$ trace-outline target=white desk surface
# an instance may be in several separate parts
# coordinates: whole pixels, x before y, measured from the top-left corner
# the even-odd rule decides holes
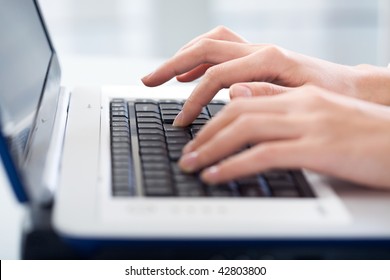
[[[80,57],[74,56],[69,57],[61,57],[60,60],[62,71],[62,84],[71,88],[75,85],[101,85],[108,84],[131,85],[141,84],[140,78],[152,71],[162,60],[156,59],[152,60],[128,58],[110,57],[88,57],[84,56]],[[20,246],[22,222],[25,215],[25,208],[17,203],[9,185],[8,179],[5,174],[2,162],[0,160],[0,259],[20,259]]]

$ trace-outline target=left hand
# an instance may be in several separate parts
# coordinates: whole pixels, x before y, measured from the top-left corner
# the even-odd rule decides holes
[[[390,188],[390,112],[387,107],[370,103],[333,93],[311,86],[303,86],[288,93],[267,97],[237,98],[227,105],[199,132],[198,136],[185,147],[184,154],[179,163],[184,170],[191,172],[207,167],[200,176],[209,183],[218,183],[275,168],[303,168],[370,186]],[[237,154],[235,152],[248,145],[252,147]]]

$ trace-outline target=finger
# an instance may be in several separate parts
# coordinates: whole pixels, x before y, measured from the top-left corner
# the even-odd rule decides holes
[[[199,83],[183,106],[182,114],[175,120],[175,125],[180,126],[185,126],[190,124],[197,116],[201,111],[203,107],[209,103],[217,92],[223,88],[227,88],[236,83],[251,81],[272,81],[277,79],[280,74],[286,69],[291,67],[291,61],[282,54],[282,52],[277,49],[264,46],[261,50],[249,55],[232,60],[226,62],[212,67],[207,70],[203,78]]]
[[[245,56],[253,52],[256,46],[246,45],[233,42],[220,41],[209,39],[205,39],[184,50],[167,61],[156,70],[142,79],[143,83],[148,86],[157,86],[167,81],[176,76],[187,72],[203,64],[218,64],[244,56]]]
[[[231,100],[232,99],[240,97],[245,97],[264,96],[275,95],[287,92],[287,91],[291,91],[292,88],[288,87],[281,86],[270,83],[262,82],[253,82],[251,83],[241,83],[235,84],[231,86],[229,92]]]
[[[215,184],[224,182],[246,176],[263,172],[270,169],[279,168],[283,169],[300,168],[306,167],[304,165],[305,158],[310,156],[305,147],[299,140],[294,140],[270,142],[260,144],[239,154],[233,156],[211,167],[204,170],[201,174],[201,178],[208,183]]]
[[[200,77],[205,73],[207,69],[213,66],[213,64],[202,64],[191,70],[190,71],[183,74],[177,76],[176,79],[180,82],[190,82]]]
[[[228,41],[242,43],[247,43],[247,42],[244,38],[227,28],[223,26],[218,26],[210,31],[199,36],[195,38],[181,48],[178,52],[179,52],[195,44],[201,40],[206,38],[218,40]]]
[[[249,145],[265,141],[296,138],[301,135],[301,126],[297,124],[296,120],[285,116],[270,114],[246,114],[233,121],[230,125],[220,130],[210,139],[195,151],[184,155],[179,162],[180,167],[187,172],[193,172],[202,168],[210,165],[228,156]]]
[[[271,96],[266,98],[256,97],[249,99],[236,99],[228,104],[212,119],[206,124],[193,140],[184,147],[183,154],[185,154],[193,151],[204,144],[222,129],[244,114],[258,113],[278,115],[283,115],[287,113],[291,105],[297,97],[294,93],[286,95]]]

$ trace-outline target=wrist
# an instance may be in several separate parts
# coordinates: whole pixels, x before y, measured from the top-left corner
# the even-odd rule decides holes
[[[368,101],[384,105],[390,105],[390,72],[388,68],[384,67],[378,67],[370,65],[359,65],[355,67],[357,71],[355,87],[355,97]]]

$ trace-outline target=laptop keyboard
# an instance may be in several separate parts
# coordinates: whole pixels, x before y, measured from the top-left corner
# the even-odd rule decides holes
[[[133,102],[128,102],[123,99],[113,99],[110,104],[111,136],[112,182],[112,191],[114,196],[130,196],[141,195],[153,197],[258,197],[273,198],[271,197],[295,198],[299,197],[306,198],[314,197],[313,193],[301,171],[297,170],[274,170],[218,185],[208,185],[200,180],[198,174],[186,174],[178,166],[178,161],[182,154],[182,149],[200,130],[205,123],[222,109],[225,104],[219,101],[214,101],[205,107],[195,121],[189,126],[185,128],[172,127],[172,123],[182,107],[182,103],[175,100],[137,100]],[[139,160],[143,185],[141,189],[136,189],[135,168]]]

